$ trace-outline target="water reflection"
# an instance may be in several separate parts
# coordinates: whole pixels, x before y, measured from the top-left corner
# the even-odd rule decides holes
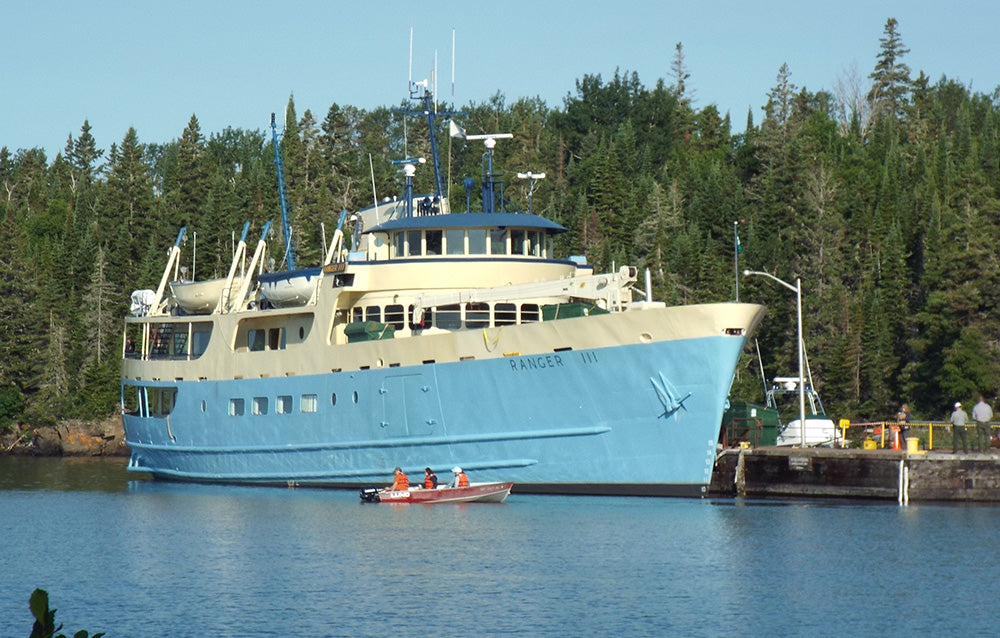
[[[142,475],[126,472],[128,457],[0,457],[0,490],[41,490],[119,492],[126,490],[130,481],[143,480]]]

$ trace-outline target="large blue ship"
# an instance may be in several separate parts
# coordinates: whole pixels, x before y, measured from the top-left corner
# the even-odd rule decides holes
[[[442,472],[458,464],[476,481],[515,481],[515,492],[703,496],[711,479],[722,417],[738,357],[764,312],[759,305],[735,303],[670,306],[652,300],[633,267],[599,274],[583,259],[554,255],[553,238],[566,229],[540,216],[494,208],[492,192],[484,196],[483,212],[453,212],[442,194],[414,195],[410,186],[401,198],[376,204],[349,217],[352,238],[345,247],[340,225],[323,264],[311,268],[262,274],[267,246],[265,229],[251,254],[245,230],[227,277],[200,283],[177,279],[182,229],[157,290],[135,295],[135,311],[126,319],[122,387],[123,422],[131,455],[129,469],[167,480],[356,488],[388,480],[395,465],[414,473],[428,466]],[[419,163],[403,162],[409,180]],[[489,152],[497,136],[483,136]]]

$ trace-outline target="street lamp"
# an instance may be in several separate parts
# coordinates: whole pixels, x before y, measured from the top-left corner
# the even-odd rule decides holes
[[[535,181],[545,179],[546,175],[544,172],[540,173],[533,173],[529,171],[527,172],[521,172],[517,173],[517,177],[521,179],[529,179],[529,214],[533,213],[532,197]]]
[[[803,365],[804,359],[803,325],[802,318],[801,279],[797,278],[794,286],[767,272],[759,271],[744,270],[744,276],[758,275],[769,278],[789,289],[796,292],[797,298],[798,355],[799,387],[800,447],[806,447],[805,426],[805,399]]]

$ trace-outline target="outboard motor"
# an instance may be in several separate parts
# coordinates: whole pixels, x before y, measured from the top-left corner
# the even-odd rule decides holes
[[[379,502],[379,490],[376,488],[365,488],[360,491],[360,497],[362,501],[372,503]]]

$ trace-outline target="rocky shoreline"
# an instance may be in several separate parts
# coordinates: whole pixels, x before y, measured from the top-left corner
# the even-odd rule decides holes
[[[129,449],[125,442],[122,420],[119,416],[113,416],[98,422],[74,420],[63,421],[53,426],[38,426],[22,425],[15,428],[13,432],[6,432],[0,435],[0,454],[28,456],[129,456]]]

